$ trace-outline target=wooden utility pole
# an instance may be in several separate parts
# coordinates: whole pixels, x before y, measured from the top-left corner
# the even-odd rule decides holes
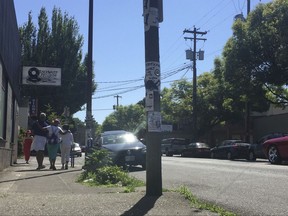
[[[116,99],[117,104],[116,105],[118,110],[119,106],[119,98],[122,98],[122,96],[117,95],[113,97],[117,98]]]
[[[248,95],[246,95],[245,110],[245,121],[244,125],[245,129],[245,140],[246,142],[250,142],[250,100]],[[250,0],[247,0],[247,16],[246,20],[247,19],[250,12],[250,2],[251,4]],[[250,81],[249,79],[248,87],[248,91],[250,91]]]
[[[93,0],[89,0],[89,15],[88,34],[88,46],[87,73],[87,89],[86,94],[87,92],[86,99],[87,97],[86,117],[85,121],[86,123],[86,127],[85,144],[87,148],[85,149],[87,149],[92,146],[88,146],[88,140],[90,140],[93,136],[91,133],[92,124],[93,120],[92,113],[92,74],[92,58],[93,38]]]
[[[146,128],[146,137],[145,135],[147,149],[146,156],[146,196],[162,196],[162,179],[161,156],[161,126],[160,103],[160,74],[159,51],[159,23],[162,19],[158,14],[163,14],[161,8],[162,4],[162,0],[143,0],[144,27],[145,33],[145,82],[146,96],[145,100],[146,112],[146,119],[147,123]]]
[[[197,35],[201,35],[202,36],[208,33],[206,32],[208,31],[202,32],[196,30],[195,26],[193,31],[187,30],[185,28],[184,33],[189,33],[193,34],[193,38],[189,37],[185,37],[185,39],[188,39],[193,40],[194,44],[193,51],[193,55],[192,59],[193,63],[193,93],[192,104],[193,108],[192,119],[192,135],[193,133],[192,141],[196,142],[198,141],[197,122],[197,79],[196,60],[197,60],[196,55],[196,44],[197,40],[207,40],[203,38],[197,38]]]

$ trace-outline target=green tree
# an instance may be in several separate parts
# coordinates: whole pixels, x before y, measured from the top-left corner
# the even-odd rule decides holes
[[[277,0],[267,4],[260,4],[254,11],[250,13],[246,22],[236,21],[233,26],[233,37],[227,43],[224,50],[223,55],[225,63],[225,76],[227,81],[231,83],[233,90],[238,93],[241,104],[238,104],[244,111],[245,103],[248,103],[251,110],[258,111],[266,111],[269,107],[269,103],[282,104],[286,104],[288,99],[287,88],[288,74],[287,72],[288,64],[286,60],[288,57],[288,33],[287,29],[288,15],[288,0]]]
[[[269,92],[265,97],[272,103],[280,105],[286,105],[288,100],[287,86],[288,80],[288,64],[287,60],[288,56],[288,15],[288,0],[276,0],[268,4],[259,6],[251,15],[248,20],[247,25],[248,38],[251,45],[250,50],[252,57],[251,61],[253,64],[253,77],[264,86],[262,87]]]
[[[134,105],[124,106],[119,106],[116,111],[115,111],[107,117],[104,121],[102,125],[102,131],[115,130],[126,130],[137,134],[140,130],[144,128],[145,120],[145,110],[143,106],[138,104]]]
[[[192,83],[187,81],[186,79],[181,79],[183,80],[176,81],[171,84],[171,88],[164,88],[161,94],[161,108],[162,122],[164,123],[173,124],[178,129],[182,128],[186,128],[188,130],[192,128],[187,128],[191,126],[192,118],[192,113],[193,109],[192,104]]]
[[[197,85],[197,107],[193,108],[192,103],[192,83],[185,80],[177,81],[172,84],[170,88],[165,88],[162,92],[161,106],[162,112],[162,122],[171,123],[178,126],[176,128],[188,131],[192,131],[192,113],[195,108],[197,112],[197,133],[199,137],[203,136],[216,125],[225,121],[231,121],[232,116],[235,118],[232,114],[234,111],[230,105],[231,100],[230,99],[226,89],[228,86],[223,77],[223,68],[221,60],[217,59],[215,62],[215,70],[212,72],[206,72],[197,77],[198,82]]]
[[[41,8],[39,17],[38,18],[38,29],[33,25],[31,11],[28,15],[28,21],[21,27],[19,29],[22,45],[22,60],[24,66],[33,66],[54,67],[61,68],[61,87],[43,86],[23,86],[22,95],[38,98],[38,106],[40,111],[45,111],[47,106],[51,106],[58,115],[62,114],[65,106],[70,107],[70,115],[80,110],[87,100],[86,96],[87,88],[86,82],[87,78],[87,58],[86,56],[82,62],[82,53],[81,49],[83,45],[83,36],[79,34],[79,27],[76,21],[73,17],[69,17],[67,13],[62,14],[61,10],[54,7],[52,14],[51,25],[50,28],[45,8]],[[95,90],[97,85],[93,84],[93,93]]]

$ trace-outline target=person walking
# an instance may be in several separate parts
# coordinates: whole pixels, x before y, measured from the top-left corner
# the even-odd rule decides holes
[[[50,163],[50,168],[48,169],[56,170],[55,164],[58,151],[59,148],[60,138],[59,132],[62,131],[61,127],[59,127],[60,122],[58,119],[54,119],[56,120],[53,120],[52,124],[46,127],[46,128],[49,132],[47,145],[48,155]]]
[[[71,148],[74,142],[74,138],[72,133],[69,129],[69,125],[68,124],[64,124],[62,128],[63,129],[63,133],[61,132],[59,133],[62,141],[60,145],[61,153],[61,161],[62,165],[61,169],[68,169],[68,165],[70,158],[70,156]]]
[[[48,131],[45,127],[49,126],[48,125],[48,123],[46,121],[46,115],[45,113],[41,113],[38,120],[35,121],[32,125],[32,131],[34,135],[33,141],[31,147],[31,151],[34,150],[36,151],[36,158],[38,165],[39,166],[35,169],[37,170],[44,169],[45,167],[43,164],[44,157],[44,153],[45,147],[47,140],[47,135]]]
[[[33,138],[31,130],[27,130],[26,134],[25,132],[25,137],[23,141],[23,148],[24,158],[26,162],[26,164],[29,164],[30,155],[31,145],[33,141]]]

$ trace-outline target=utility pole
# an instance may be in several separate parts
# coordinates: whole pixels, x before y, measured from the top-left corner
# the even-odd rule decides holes
[[[92,112],[92,66],[92,57],[93,37],[93,0],[89,0],[89,15],[88,34],[88,47],[87,74],[87,92],[86,99],[87,97],[86,117],[85,121],[86,123],[86,127],[85,144],[87,148],[86,148],[88,151],[92,144],[90,141],[88,144],[88,140],[89,142],[93,136],[91,133],[92,123],[93,119]]]
[[[192,104],[193,108],[192,119],[192,130],[193,138],[192,138],[194,142],[198,141],[197,122],[197,80],[196,61],[196,42],[199,40],[205,40],[203,41],[207,40],[203,38],[197,38],[197,35],[201,35],[202,36],[208,33],[206,32],[208,31],[203,32],[197,31],[196,27],[195,26],[193,31],[184,29],[184,33],[189,33],[193,34],[193,38],[189,37],[185,37],[185,39],[193,40],[194,44],[192,55],[192,60],[190,57],[189,59],[193,61],[193,93]]]
[[[122,96],[116,95],[117,96],[113,96],[116,98],[117,102],[116,106],[118,110],[119,106],[119,98],[122,98]]]
[[[251,3],[250,5],[250,0],[247,0],[247,17],[250,12],[250,7]]]
[[[146,134],[145,136],[147,149],[146,152],[146,196],[162,196],[162,179],[161,156],[161,126],[160,103],[160,73],[159,50],[159,24],[162,20],[162,0],[143,0],[144,29],[145,33],[145,83],[146,95],[145,99],[146,117]]]
[[[244,125],[245,129],[245,140],[246,142],[250,142],[250,102],[248,97],[250,96],[246,95],[245,110],[246,111],[245,114],[245,121]],[[248,17],[248,16],[250,12],[250,0],[247,0],[247,19]],[[250,81],[249,79],[248,87],[248,91],[250,91]]]

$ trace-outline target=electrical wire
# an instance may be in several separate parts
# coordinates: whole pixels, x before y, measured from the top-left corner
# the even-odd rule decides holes
[[[223,10],[232,2],[228,2],[230,3],[227,3],[224,7],[219,10],[214,14],[203,24],[202,23],[202,28],[204,26],[212,19],[218,14],[221,12],[223,11],[221,10]]]
[[[103,87],[101,91],[96,90],[96,95],[98,92],[113,91],[118,91],[120,92],[115,93],[106,95],[92,97],[92,99],[99,99],[109,97],[116,95],[124,94],[130,92],[140,89],[145,87],[144,83],[143,85],[133,86],[132,87],[108,89],[110,88],[108,86],[105,91],[103,89]],[[191,69],[191,64],[184,64],[184,66],[179,66],[179,67],[164,73],[162,77],[159,79],[164,80],[186,69],[186,74],[190,67]],[[109,82],[100,82],[103,83],[111,83]],[[126,82],[124,81],[116,81],[119,82]],[[137,80],[139,80],[141,79],[136,79],[133,81]],[[123,91],[120,91],[118,90],[122,90],[123,88]],[[141,80],[142,82],[143,80],[143,79]],[[170,82],[172,82],[171,80]]]

